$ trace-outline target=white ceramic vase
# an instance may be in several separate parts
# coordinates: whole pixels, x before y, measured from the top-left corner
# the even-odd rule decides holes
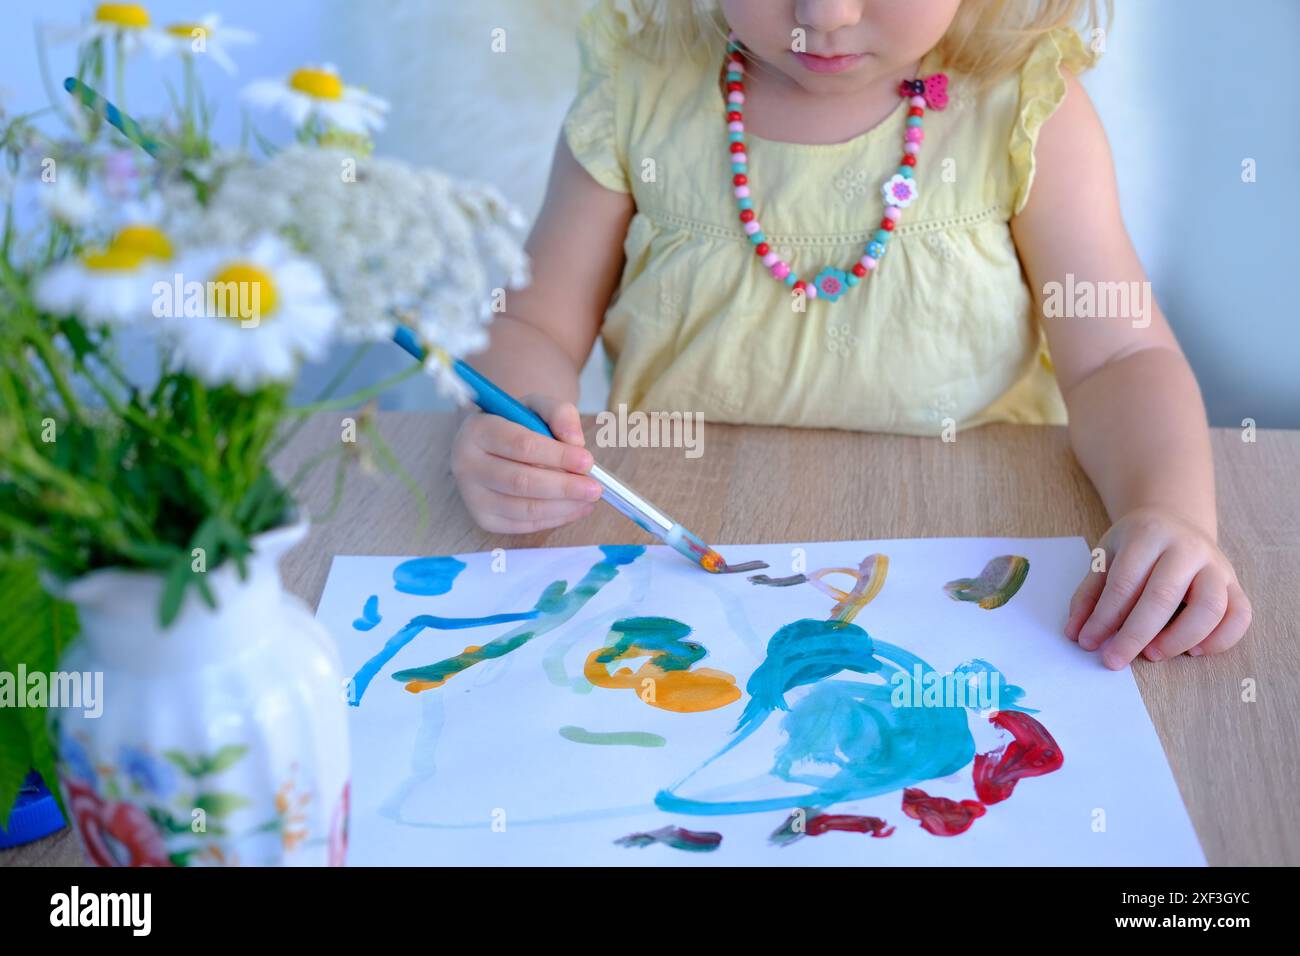
[[[342,865],[347,843],[349,755],[343,682],[334,648],[303,602],[283,590],[278,571],[279,559],[307,533],[305,523],[258,535],[244,582],[230,561],[207,574],[218,607],[213,611],[190,589],[177,620],[165,631],[159,626],[162,575],[114,569],[97,570],[59,589],[78,609],[81,636],[60,656],[59,675],[79,674],[84,689],[102,678],[102,700],[90,706],[49,708],[49,727],[58,755],[59,784],[88,861],[100,865]]]

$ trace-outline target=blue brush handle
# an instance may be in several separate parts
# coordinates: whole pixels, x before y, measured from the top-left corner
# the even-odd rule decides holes
[[[541,417],[462,360],[456,358],[453,362],[453,370],[473,391],[476,404],[485,412],[500,416],[547,437],[554,438],[554,434]],[[395,342],[416,359],[423,361],[425,354],[409,327],[399,326],[393,337]]]

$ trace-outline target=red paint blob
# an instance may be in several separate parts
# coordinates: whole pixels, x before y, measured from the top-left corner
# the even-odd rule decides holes
[[[935,836],[952,836],[965,832],[976,818],[984,815],[986,808],[979,802],[971,800],[954,801],[946,798],[930,796],[918,788],[906,788],[903,793],[902,810],[907,816],[920,821],[922,828]]]
[[[816,836],[832,831],[864,833],[874,838],[883,838],[892,835],[896,828],[887,825],[883,819],[875,817],[845,814],[821,814],[806,820],[805,832],[810,836]]]
[[[1017,782],[1022,778],[1044,775],[1059,769],[1063,763],[1063,755],[1057,743],[1043,726],[1030,715],[1016,711],[997,711],[990,716],[990,722],[1012,733],[1014,740],[1002,747],[989,753],[976,755],[973,768],[975,792],[980,801],[987,805],[1004,801],[1011,795]]]

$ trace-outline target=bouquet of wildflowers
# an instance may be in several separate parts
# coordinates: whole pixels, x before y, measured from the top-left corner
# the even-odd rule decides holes
[[[76,42],[76,70],[63,91],[47,80],[52,106],[38,115],[0,115],[0,574],[9,619],[0,626],[0,669],[49,670],[76,623],[66,609],[43,594],[41,577],[71,578],[108,566],[144,569],[165,576],[162,622],[173,621],[187,595],[213,602],[195,560],[209,569],[229,560],[242,570],[254,535],[292,519],[295,476],[282,481],[273,468],[275,454],[304,415],[363,402],[422,366],[349,396],[292,407],[288,395],[302,362],[321,359],[339,341],[363,350],[405,324],[426,349],[425,368],[446,392],[459,393],[449,359],[485,346],[495,286],[527,282],[519,216],[494,192],[372,154],[371,135],[382,127],[387,103],[343,81],[331,66],[307,66],[245,87],[246,107],[282,111],[296,127],[296,140],[279,147],[254,134],[259,155],[212,142],[209,105],[198,79],[208,63],[233,71],[231,50],[255,38],[212,17],[166,26],[154,24],[142,4],[106,3],[91,7],[82,25],[38,33],[46,43]],[[27,766],[45,769],[49,755],[39,714],[0,709],[0,737],[28,745],[0,748],[0,825]],[[123,65],[141,52],[155,57],[173,104],[166,116],[130,116]],[[368,459],[399,468],[367,417],[359,424]],[[359,451],[342,444],[312,460],[342,469]]]

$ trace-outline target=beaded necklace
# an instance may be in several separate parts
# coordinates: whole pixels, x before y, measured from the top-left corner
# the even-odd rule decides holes
[[[803,280],[770,247],[755,213],[751,196],[743,117],[745,64],[740,45],[734,33],[729,35],[725,65],[728,140],[731,157],[732,183],[742,227],[755,248],[755,253],[774,278],[792,288],[794,294],[834,302],[874,270],[883,256],[904,209],[916,200],[918,193],[914,172],[924,134],[922,127],[926,108],[943,111],[947,104],[947,76],[941,72],[922,79],[906,80],[899,85],[899,95],[909,100],[902,159],[897,170],[881,187],[885,209],[878,228],[865,248],[863,256],[846,271],[828,265],[810,282]]]

